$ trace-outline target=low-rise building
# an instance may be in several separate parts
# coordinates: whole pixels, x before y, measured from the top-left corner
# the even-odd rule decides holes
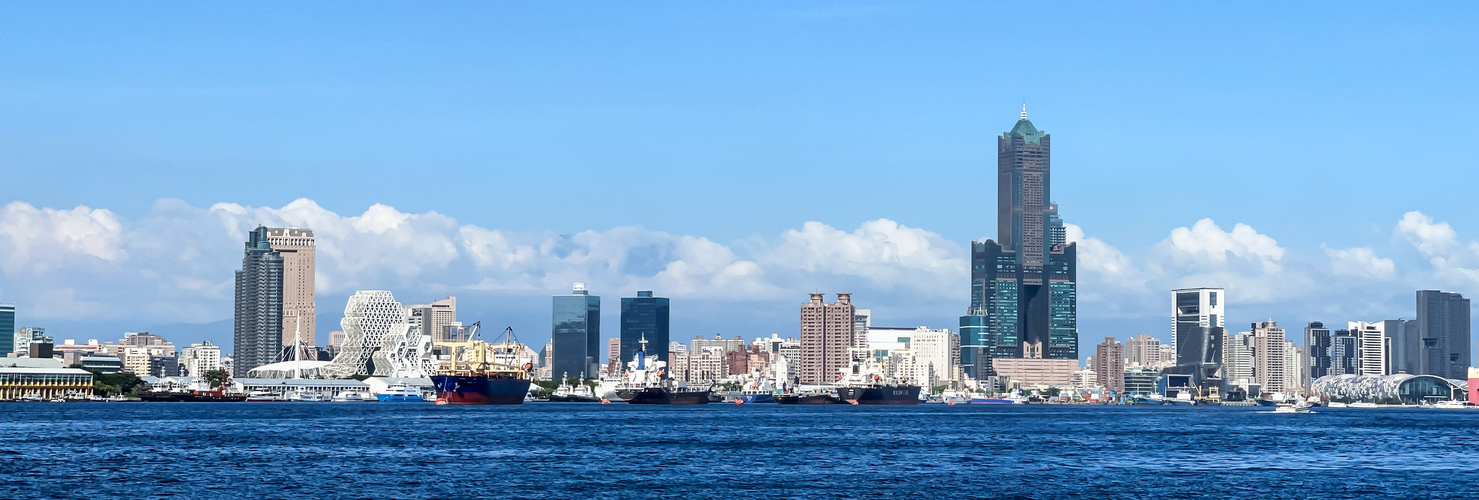
[[[1148,396],[1157,393],[1157,385],[1162,375],[1160,370],[1138,367],[1124,369],[1124,386],[1123,393],[1131,395]]]
[[[0,360],[0,401],[13,400],[35,396],[43,399],[64,398],[81,398],[93,395],[93,374],[84,370],[65,367],[61,362],[52,358],[13,358]]]
[[[1041,386],[1052,386],[1065,387],[1071,384],[1074,372],[1079,370],[1078,361],[1073,359],[1013,358],[999,358],[993,360],[993,367],[1000,377],[1006,377],[1012,382],[1024,387]]]

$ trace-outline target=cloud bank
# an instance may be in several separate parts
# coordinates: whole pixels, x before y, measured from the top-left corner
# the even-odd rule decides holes
[[[837,228],[815,221],[741,242],[717,242],[700,235],[679,235],[632,226],[565,234],[507,231],[464,223],[438,212],[406,213],[379,203],[358,214],[338,214],[304,198],[279,208],[220,203],[204,208],[165,198],[138,220],[127,220],[107,209],[80,206],[64,210],[15,201],[0,210],[0,300],[24,304],[31,318],[137,318],[155,322],[207,322],[230,318],[233,270],[239,268],[243,235],[258,224],[313,228],[318,240],[318,292],[344,295],[361,288],[423,293],[548,295],[567,291],[572,282],[585,282],[606,295],[628,295],[641,288],[681,300],[738,302],[800,302],[810,290],[852,291],[871,305],[902,307],[929,305],[963,310],[969,295],[967,247],[928,230],[885,219],[867,221],[854,228]],[[1332,302],[1363,304],[1381,299],[1341,295],[1375,284],[1397,293],[1435,284],[1463,289],[1479,283],[1479,243],[1463,243],[1450,225],[1419,212],[1408,212],[1392,229],[1393,241],[1412,247],[1426,262],[1400,263],[1369,246],[1336,249],[1322,244],[1319,251],[1302,254],[1286,249],[1272,236],[1240,222],[1228,229],[1209,218],[1171,229],[1162,241],[1128,252],[1089,234],[1084,227],[1067,224],[1067,237],[1079,246],[1080,316],[1150,316],[1162,314],[1169,289],[1198,286],[1224,287],[1237,304],[1306,304],[1313,310]]]

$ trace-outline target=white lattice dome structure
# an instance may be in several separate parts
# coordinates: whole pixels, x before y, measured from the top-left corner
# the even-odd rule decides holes
[[[403,306],[395,300],[391,292],[380,290],[358,291],[348,299],[341,325],[345,337],[339,353],[330,365],[322,368],[322,373],[327,376],[345,378],[355,375],[370,375],[381,369],[375,366],[373,356],[386,342],[387,337],[397,330],[405,328],[406,312]]]

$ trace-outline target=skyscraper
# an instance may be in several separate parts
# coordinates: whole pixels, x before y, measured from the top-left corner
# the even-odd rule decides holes
[[[1325,327],[1322,322],[1309,322],[1304,331],[1304,338],[1305,348],[1308,352],[1308,359],[1306,363],[1309,378],[1314,379],[1329,375],[1332,361],[1332,345],[1331,330]]]
[[[1242,332],[1227,335],[1224,344],[1224,378],[1228,383],[1245,386],[1254,382],[1254,344],[1252,332]]]
[[[1271,321],[1252,323],[1254,368],[1254,381],[1260,385],[1262,392],[1282,392],[1286,391],[1285,364],[1285,330],[1277,327],[1277,322]]]
[[[641,347],[638,341],[645,336],[648,342],[647,355],[653,359],[666,360],[669,354],[670,335],[669,324],[670,304],[668,298],[654,296],[652,291],[637,291],[637,297],[625,297],[621,299],[620,325],[620,352],[617,360],[617,365],[633,359],[635,352]]]
[[[269,229],[260,225],[247,236],[241,270],[235,272],[235,304],[233,338],[233,376],[245,377],[249,369],[279,361],[283,343],[283,284],[284,262],[282,256],[271,248],[268,238]]]
[[[1423,346],[1421,372],[1413,373],[1428,374],[1461,381],[1466,377],[1471,355],[1470,344],[1470,301],[1457,293],[1450,293],[1433,290],[1417,291],[1417,330]]]
[[[589,294],[584,283],[575,283],[571,295],[553,296],[551,378],[571,377],[596,378],[600,355],[600,298]]]
[[[1192,376],[1192,382],[1201,388],[1204,395],[1210,392],[1210,387],[1217,387],[1220,391],[1224,382],[1222,344],[1224,336],[1224,309],[1226,301],[1224,290],[1219,288],[1174,289],[1172,293],[1173,319],[1172,343],[1176,353],[1176,366],[1169,372]]]
[[[0,304],[0,357],[4,357],[10,353],[14,342],[16,309],[14,305],[4,304]]]
[[[1331,363],[1327,375],[1336,375],[1359,374],[1359,340],[1355,332],[1347,329],[1334,331],[1331,338]]]
[[[1094,369],[1097,379],[1102,386],[1111,391],[1120,392],[1125,391],[1124,376],[1125,369],[1124,346],[1113,337],[1106,337],[1104,341],[1096,346],[1095,363]]]
[[[281,360],[293,359],[290,350],[296,336],[301,335],[302,348],[316,346],[316,310],[314,290],[315,285],[316,253],[314,233],[311,229],[293,228],[267,228],[267,237],[269,248],[281,256],[283,269],[282,274],[282,309],[281,344],[284,348],[280,356]]]
[[[980,379],[990,364],[986,358],[1021,358],[1078,359],[1078,334],[1076,326],[1076,245],[1067,242],[1057,205],[1051,201],[1051,136],[1038,130],[1026,117],[1025,105],[1021,117],[1010,131],[998,136],[997,195],[997,239],[972,243],[972,301],[966,317],[962,317],[962,364],[972,368],[967,372]]]
[[[1161,366],[1160,352],[1161,343],[1159,339],[1142,334],[1131,337],[1124,342],[1126,363],[1130,366],[1157,368]]]
[[[1357,337],[1357,370],[1359,375],[1386,375],[1391,373],[1389,361],[1390,341],[1385,332],[1385,322],[1368,322],[1354,321],[1348,322],[1349,332]]]
[[[799,370],[799,375],[802,384],[832,384],[843,369],[850,364],[849,350],[855,341],[854,329],[856,320],[856,309],[850,302],[850,293],[837,293],[837,303],[825,304],[823,293],[811,293],[809,303],[801,305],[800,338],[801,356]]]

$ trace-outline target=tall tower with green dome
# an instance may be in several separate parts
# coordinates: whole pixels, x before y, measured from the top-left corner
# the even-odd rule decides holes
[[[961,318],[962,364],[968,374],[978,379],[996,374],[989,365],[992,358],[1078,359],[1078,334],[1076,326],[1076,266],[1075,245],[1068,243],[1057,205],[1051,198],[1051,137],[1028,120],[1024,104],[1020,117],[1011,130],[998,136],[997,191],[997,239],[972,243],[972,298],[969,312]]]

